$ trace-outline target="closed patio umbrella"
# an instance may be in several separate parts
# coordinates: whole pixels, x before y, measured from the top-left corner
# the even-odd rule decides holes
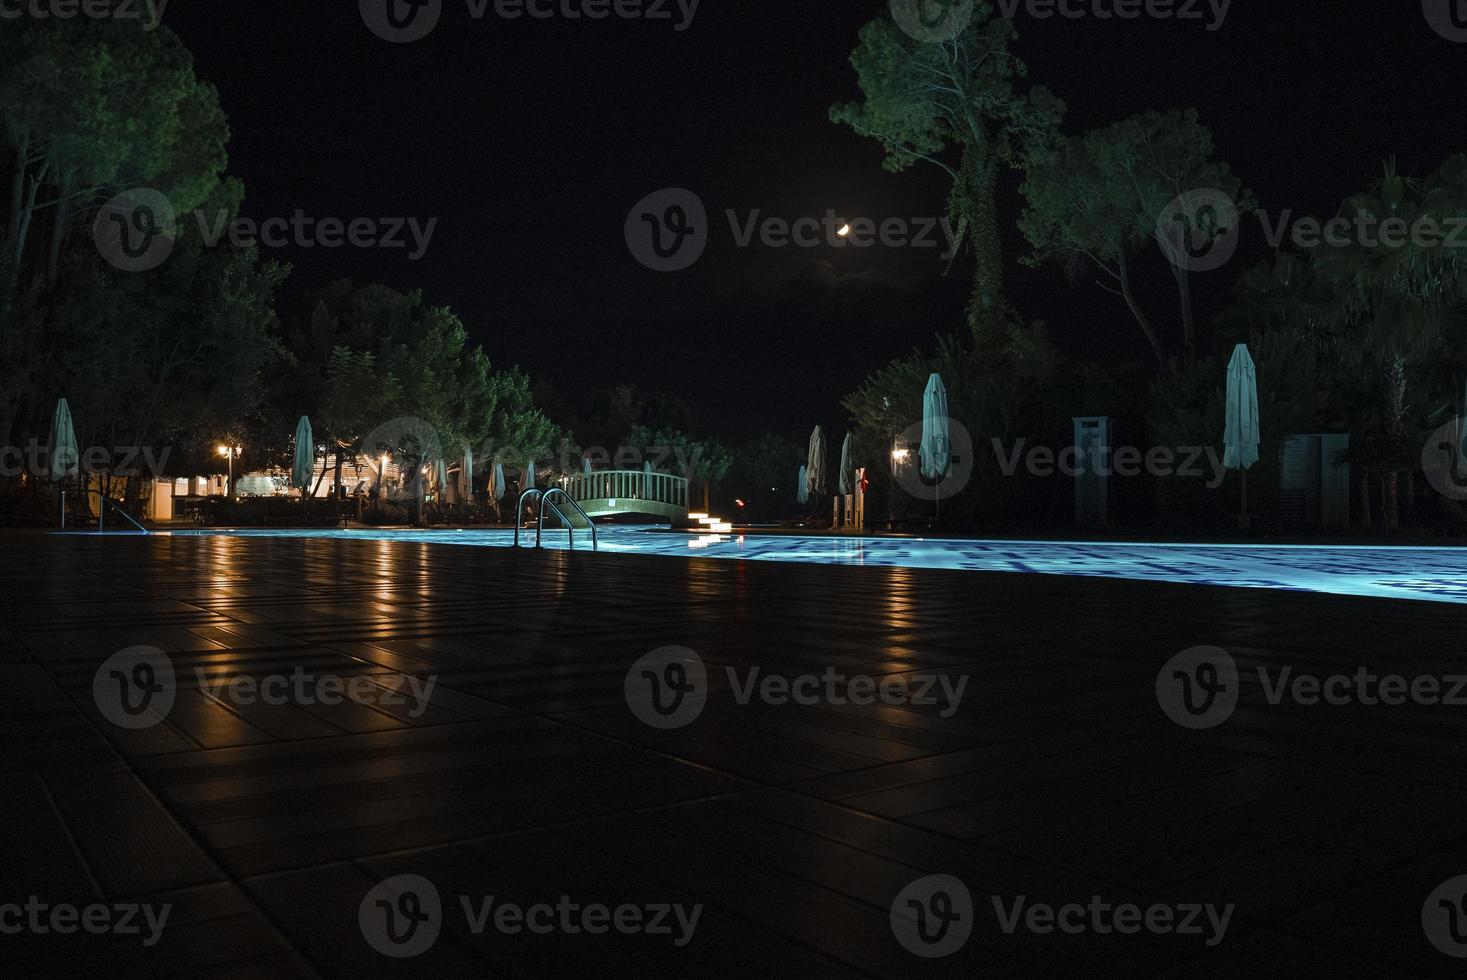
[[[855,485],[855,468],[853,460],[853,435],[849,432],[844,439],[842,444],[838,474],[838,486],[841,496],[848,496],[854,493]]]
[[[496,462],[493,468],[491,479],[491,494],[493,499],[497,501],[505,496],[507,491],[507,484],[503,464]]]
[[[296,432],[294,458],[291,476],[291,486],[302,491],[303,498],[309,492],[314,474],[315,458],[314,440],[311,423],[308,417],[303,415],[299,420]]]
[[[924,392],[921,443],[919,452],[922,476],[938,482],[948,474],[951,464],[948,404],[947,392],[939,374],[932,373]],[[935,506],[940,513],[940,498],[934,485]]]
[[[536,471],[536,467],[534,462],[528,462],[524,468],[522,480],[521,493],[526,491],[535,487],[537,482]]]
[[[466,445],[464,452],[460,477],[460,492],[462,502],[467,503],[472,502],[473,486],[474,462],[472,449]]]
[[[817,495],[824,492],[827,484],[826,463],[826,445],[823,429],[818,424],[813,431],[808,444],[806,471],[806,481],[810,494]]]
[[[1258,461],[1260,436],[1257,386],[1255,365],[1245,344],[1238,344],[1229,363],[1227,378],[1227,396],[1224,441],[1224,467],[1242,470],[1242,485],[1240,501],[1240,527],[1248,526],[1246,487],[1246,471]]]
[[[807,465],[800,465],[797,478],[797,502],[803,505],[808,503],[810,494],[807,476]]]
[[[65,398],[59,398],[54,414],[50,444],[51,448],[49,474],[52,480],[60,483],[68,478],[77,476],[79,472],[79,451],[69,404]],[[60,498],[61,510],[61,528],[65,528],[65,491],[63,487]]]

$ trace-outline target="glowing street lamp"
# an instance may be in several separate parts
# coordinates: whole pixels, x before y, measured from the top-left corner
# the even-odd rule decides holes
[[[891,452],[892,464],[889,471],[888,511],[888,524],[890,528],[895,522],[895,489],[897,474],[911,457],[911,450],[898,444],[894,442],[894,447]]]
[[[231,501],[234,499],[233,462],[242,452],[242,447],[225,445],[217,446],[219,455],[228,460],[228,473],[227,496]]]

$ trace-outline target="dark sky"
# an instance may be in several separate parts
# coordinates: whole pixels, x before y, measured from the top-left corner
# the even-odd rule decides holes
[[[452,306],[499,365],[519,364],[569,397],[588,386],[633,383],[686,398],[703,429],[730,437],[844,424],[837,400],[873,369],[960,323],[970,267],[961,263],[946,281],[937,250],[736,248],[723,211],[796,218],[835,209],[844,216],[915,217],[941,214],[946,190],[934,172],[885,173],[877,146],[827,122],[828,106],[857,96],[848,58],[861,24],[885,8],[883,0],[702,0],[690,28],[679,33],[672,22],[472,19],[466,0],[447,0],[438,29],[420,42],[394,46],[370,34],[352,0],[173,0],[164,18],[196,54],[200,75],[218,85],[232,127],[231,170],[247,184],[246,216],[438,218],[428,253],[413,263],[402,250],[285,249],[295,292],[341,276],[424,290],[430,302]],[[1424,175],[1465,142],[1459,94],[1467,48],[1438,37],[1412,0],[1320,4],[1293,0],[1236,0],[1217,32],[1200,21],[1033,20],[1020,9],[1018,51],[1040,82],[1068,102],[1067,131],[1075,132],[1149,109],[1196,107],[1216,136],[1218,150],[1270,211],[1331,213],[1394,153],[1406,174]],[[1108,295],[1050,269],[1029,271],[1011,261],[1011,298],[1028,316],[1048,321],[1063,348],[1095,356],[1141,357],[1134,327]],[[709,207],[713,239],[700,262],[680,274],[656,274],[635,262],[622,237],[628,209],[645,195],[670,185],[693,189]],[[1243,256],[1200,286],[1203,316],[1216,309],[1239,269],[1266,252],[1256,221],[1245,228]],[[1018,213],[1016,178],[1002,192],[1010,218]],[[1009,221],[1010,260],[1023,248]]]

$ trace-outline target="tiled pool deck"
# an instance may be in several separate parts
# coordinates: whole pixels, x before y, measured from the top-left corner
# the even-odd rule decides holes
[[[1443,677],[1466,672],[1467,610],[1456,604],[1078,577],[448,547],[411,541],[201,537],[93,538],[7,534],[0,576],[0,869],[0,949],[13,975],[606,975],[627,964],[644,975],[1039,976],[1432,975],[1461,969],[1428,941],[1420,918],[1429,894],[1467,869],[1467,705],[1271,705],[1256,670]],[[691,941],[680,948],[669,935],[472,933],[458,897],[517,904],[704,905]],[[1220,944],[1193,935],[1003,932],[992,901],[1088,905],[1097,894],[1105,904],[1236,906]],[[741,704],[724,670],[770,675],[931,676],[967,684],[958,705]],[[1171,722],[1158,705],[1157,674],[1173,655],[1200,644],[1226,648],[1242,669],[1241,703],[1221,726],[1194,732]],[[971,939],[949,958],[919,959],[895,938],[889,909],[910,882],[937,873],[961,878],[974,898]],[[631,666],[669,644],[692,649],[706,665],[711,691],[702,715],[682,729],[659,730],[637,720],[623,691]],[[143,645],[165,652],[177,675],[176,697],[162,724],[123,729],[99,710],[93,678],[114,653]],[[438,939],[417,958],[384,957],[363,934],[373,886],[407,873],[428,878],[441,898]],[[206,690],[204,681],[241,676],[365,677],[376,691],[437,680],[426,701],[264,704]],[[155,947],[133,936],[9,932],[5,904],[173,906]]]

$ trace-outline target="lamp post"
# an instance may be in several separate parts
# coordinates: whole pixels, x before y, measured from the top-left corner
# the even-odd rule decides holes
[[[225,445],[219,445],[218,454],[228,460],[228,468],[227,499],[233,501],[233,461],[242,453],[242,447]]]
[[[892,465],[889,469],[889,487],[888,500],[889,530],[894,526],[895,518],[894,510],[895,488],[897,472],[910,456],[910,449],[901,446],[894,441],[894,447],[891,452]]]

